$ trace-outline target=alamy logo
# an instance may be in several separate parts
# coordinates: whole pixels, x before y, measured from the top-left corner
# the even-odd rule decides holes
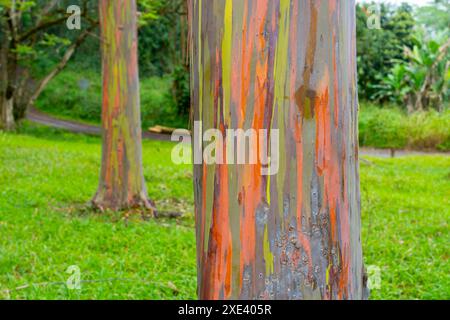
[[[378,266],[369,265],[367,268],[368,281],[367,285],[370,290],[377,290],[381,289],[381,270]]]
[[[368,29],[375,29],[379,30],[382,29],[381,24],[381,13],[380,6],[375,4],[370,6],[366,8],[366,14],[368,17],[367,21],[367,25]]]
[[[69,267],[66,271],[66,273],[70,274],[70,277],[67,279],[66,284],[68,289],[71,290],[81,290],[81,271],[79,267],[75,265]]]
[[[67,13],[71,15],[69,17],[67,20],[66,24],[68,29],[71,30],[80,30],[81,28],[81,10],[79,6],[75,5],[72,5],[67,8]]]
[[[241,129],[228,129],[224,131],[217,129],[210,129],[203,131],[202,126],[202,122],[195,122],[194,127],[193,138],[188,130],[176,130],[172,135],[172,141],[179,142],[172,150],[172,161],[176,164],[192,164],[192,159],[195,165],[207,164],[210,165],[214,164],[241,165],[261,165],[260,173],[264,176],[273,175],[277,174],[279,169],[279,129],[273,129],[269,130],[265,129],[258,130],[252,129],[245,130]],[[190,153],[193,149],[193,155]]]

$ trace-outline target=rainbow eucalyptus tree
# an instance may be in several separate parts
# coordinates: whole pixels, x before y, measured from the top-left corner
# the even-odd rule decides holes
[[[103,150],[101,175],[98,191],[93,200],[94,206],[103,209],[118,210],[132,208],[149,208],[153,213],[153,207],[148,198],[143,174],[142,153],[142,141],[137,50],[137,9],[135,0],[100,0],[99,5],[102,46],[102,61],[103,91],[102,112]]]
[[[226,138],[215,150],[225,158],[239,152],[242,145],[227,137],[229,129],[256,130],[269,138],[276,134],[277,144],[264,145],[258,142],[245,152],[279,154],[278,165],[267,176],[261,173],[265,163],[259,158],[257,162],[234,165],[230,162],[205,162],[195,165],[194,173],[197,237],[199,298],[204,299],[362,299],[366,297],[360,230],[360,207],[357,117],[358,104],[356,69],[355,18],[355,0],[190,0],[191,85],[192,89],[193,120],[201,123],[195,140],[205,154],[207,146],[200,135],[210,129],[218,129]]]

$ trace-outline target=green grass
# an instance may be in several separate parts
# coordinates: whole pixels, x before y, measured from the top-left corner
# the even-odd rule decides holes
[[[145,171],[149,192],[162,209],[184,209],[189,213],[187,217],[177,221],[153,221],[142,223],[140,217],[130,218],[127,227],[120,214],[111,214],[104,216],[84,212],[80,209],[95,193],[98,181],[100,154],[99,139],[67,134],[60,135],[54,130],[27,128],[23,134],[11,136],[0,135],[0,259],[0,291],[34,283],[65,281],[69,276],[65,272],[70,265],[79,265],[84,280],[119,278],[130,280],[83,284],[82,292],[69,291],[62,285],[33,287],[9,293],[11,298],[44,299],[88,298],[105,299],[147,299],[194,298],[196,281],[195,246],[192,217],[192,181],[190,167],[169,167],[167,159],[170,154],[171,144],[146,141],[144,145]],[[1,298],[7,298],[5,293],[0,293]]]
[[[381,269],[382,283],[381,290],[372,292],[372,299],[450,299],[450,276],[449,251],[450,235],[449,231],[450,211],[450,157],[434,156],[415,156],[395,159],[381,159],[369,158],[371,164],[361,163],[363,246],[366,264],[377,266]]]
[[[25,299],[196,299],[195,234],[193,216],[192,175],[190,166],[175,166],[169,161],[172,144],[157,142],[144,142],[145,175],[148,185],[149,193],[162,209],[187,212],[186,216],[177,220],[160,220],[144,222],[138,216],[131,217],[127,224],[121,215],[112,213],[101,215],[83,210],[83,206],[93,195],[97,187],[100,157],[100,142],[98,138],[71,134],[27,124],[19,134],[0,134],[0,298]],[[450,299],[449,235],[448,224],[450,216],[450,158],[442,156],[426,156],[397,159],[370,159],[361,166],[364,252],[367,265],[378,265],[382,271],[382,288],[371,293],[373,299]],[[72,264],[80,267],[82,280],[101,282],[83,282],[81,291],[71,291],[61,284],[41,284],[47,282],[65,282],[69,276],[66,271]]]

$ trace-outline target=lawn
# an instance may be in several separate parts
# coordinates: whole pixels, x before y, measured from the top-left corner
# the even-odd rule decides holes
[[[172,145],[168,143],[144,142],[145,175],[150,195],[163,210],[184,211],[186,216],[177,220],[158,220],[143,222],[139,216],[131,216],[127,221],[119,214],[109,213],[102,216],[85,210],[85,205],[95,192],[97,186],[100,160],[100,139],[27,125],[19,135],[0,134],[0,298],[27,299],[196,299],[196,272],[192,185],[192,175],[190,166],[175,166],[169,161]],[[372,299],[450,299],[449,231],[448,224],[450,216],[450,156],[423,156],[397,159],[366,158],[361,167],[363,223],[363,241],[366,264],[381,268],[381,289],[372,291]],[[68,290],[64,284],[70,275],[65,271],[71,266],[78,266],[83,281],[81,290]]]

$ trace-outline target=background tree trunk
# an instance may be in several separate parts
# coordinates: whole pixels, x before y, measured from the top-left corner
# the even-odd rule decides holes
[[[279,129],[280,170],[268,178],[260,174],[261,165],[196,165],[194,174],[197,229],[199,298],[205,299],[363,299],[366,295],[360,234],[360,205],[358,157],[355,1],[320,0],[190,0],[191,83],[194,120],[203,122],[203,131],[212,128],[225,129]],[[224,153],[230,152],[229,146],[224,145]]]
[[[149,209],[153,207],[148,199],[143,173],[142,160],[142,139],[140,111],[139,82],[137,54],[137,13],[135,0],[99,0],[103,61],[103,96],[102,117],[103,139],[103,153],[101,175],[99,189],[93,201],[94,205],[102,209],[120,210],[136,207],[144,207]]]
[[[14,102],[14,93],[11,86],[10,86],[8,74],[8,57],[7,40],[1,44],[0,51],[0,129],[7,131],[14,130],[15,126],[15,121],[13,112]]]
[[[4,30],[2,35],[0,37],[1,42],[0,45],[0,129],[8,131],[15,129],[15,124],[13,112],[14,100],[13,88],[9,84],[9,71],[8,66],[9,38],[10,36],[8,30],[4,24],[4,21],[0,19],[0,28]]]
[[[7,131],[11,131],[15,129],[15,123],[13,113],[13,105],[14,107],[13,100],[14,102],[13,97],[9,96],[8,92],[5,96],[1,96],[0,104],[1,114],[0,125],[0,129]]]

